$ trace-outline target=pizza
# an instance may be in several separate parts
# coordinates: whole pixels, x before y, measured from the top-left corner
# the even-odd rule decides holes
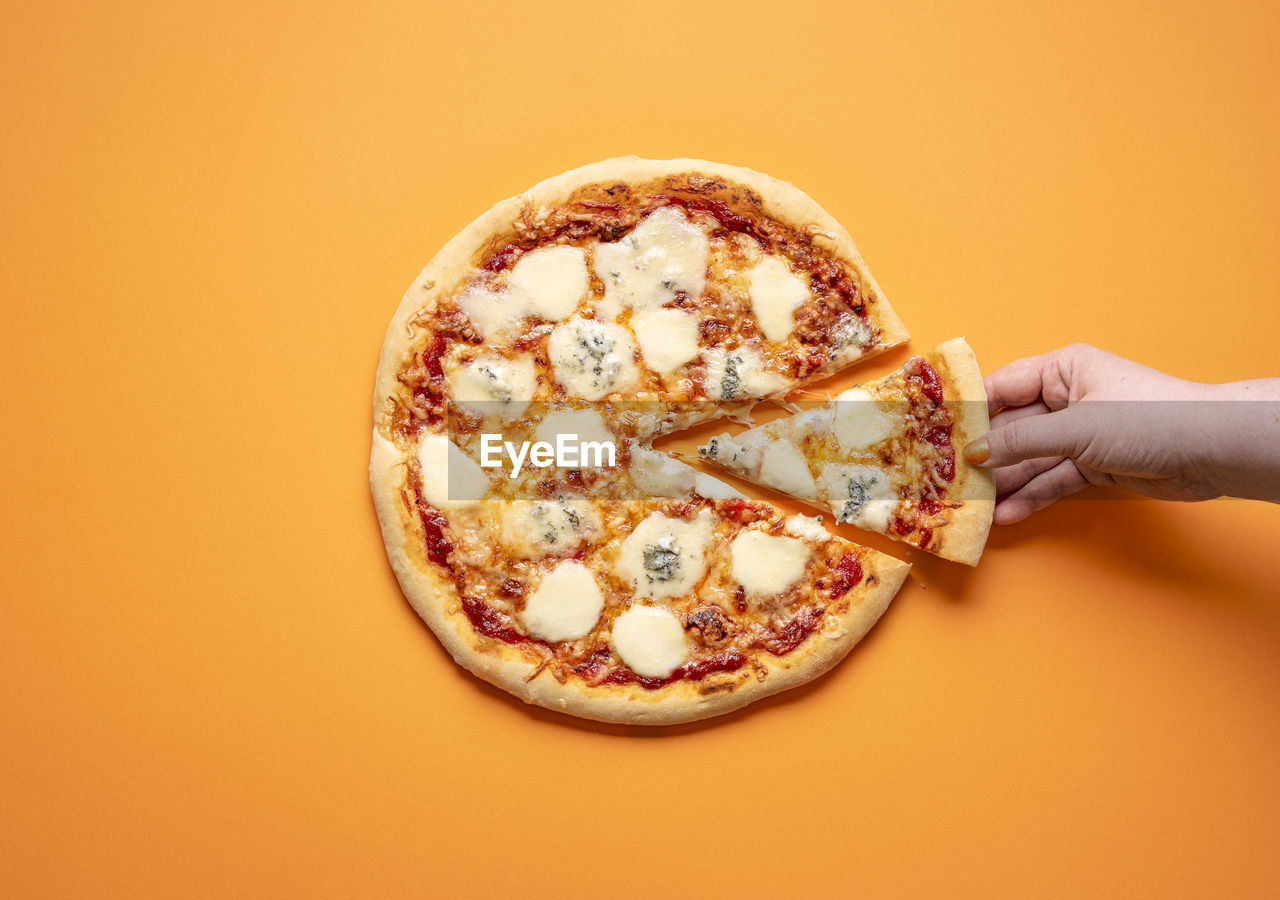
[[[609,722],[669,724],[715,716],[816,677],[834,666],[876,622],[906,577],[909,564],[835,536],[815,517],[789,515],[651,448],[654,438],[714,418],[742,415],[762,399],[785,397],[813,381],[904,343],[909,336],[844,229],[809,197],[790,185],[753,171],[701,161],[624,158],[597,163],[553,178],[491,208],[445,246],[408,289],[386,333],[376,378],[370,479],[388,556],[406,597],[460,665],[527,702],[579,716]]]
[[[908,361],[899,371],[875,382],[854,386],[834,399],[739,434],[717,436],[698,449],[702,458],[743,478],[774,489],[833,514],[838,521],[883,534],[949,560],[975,565],[981,556],[991,525],[996,491],[990,471],[966,465],[959,453],[966,444],[989,430],[986,396],[976,358],[964,338],[956,338]]]

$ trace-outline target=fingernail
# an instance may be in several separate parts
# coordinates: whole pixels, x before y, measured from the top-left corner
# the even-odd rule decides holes
[[[986,462],[990,459],[990,449],[988,441],[985,437],[976,440],[970,443],[964,448],[963,455],[965,460],[970,464],[979,465]]]

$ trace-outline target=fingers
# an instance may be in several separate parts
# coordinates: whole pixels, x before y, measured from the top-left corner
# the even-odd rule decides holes
[[[1002,525],[1012,524],[1024,520],[1033,513],[1051,504],[1062,497],[1080,490],[1090,483],[1070,459],[1064,459],[1055,466],[1030,480],[1026,485],[998,502],[995,508],[993,522]]]
[[[1006,408],[993,416],[990,421],[990,430],[994,430],[1019,419],[1034,415],[1040,415],[1052,412],[1043,401],[1037,401],[1028,405],[1017,407]]]
[[[1036,476],[1058,464],[1063,457],[1058,456],[1044,458],[1030,459],[1007,466],[997,467],[993,473],[997,496],[1004,496],[1017,490]],[[1005,409],[992,418],[991,425],[993,430],[1006,426],[1012,422],[1032,416],[1048,414],[1051,410],[1042,402],[1038,401],[1025,406]]]
[[[1000,467],[994,470],[993,476],[997,497],[1003,497],[1009,495],[1020,489],[1038,475],[1053,468],[1062,461],[1064,457],[1055,457],[1028,460],[1009,466]]]
[[[1005,407],[1022,407],[1040,399],[1042,395],[1046,369],[1051,366],[1058,351],[1017,360],[995,370],[984,378],[984,386],[987,396],[989,413]]]
[[[992,467],[1005,466],[1026,460],[1048,457],[1077,457],[1088,443],[1089,433],[1081,421],[1080,406],[1039,415],[1009,416],[1004,423],[968,445],[964,450],[964,459],[971,464]]]
[[[984,378],[984,386],[988,399],[988,410],[993,413],[1001,408],[1025,406],[1041,398],[1054,410],[1065,408],[1070,398],[1074,371],[1080,363],[1095,357],[1102,352],[1087,344],[1074,344],[1050,352],[1014,361],[992,372]]]

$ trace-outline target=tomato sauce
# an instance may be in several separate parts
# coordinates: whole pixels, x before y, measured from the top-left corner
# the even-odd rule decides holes
[[[835,580],[832,590],[832,598],[840,598],[853,587],[861,583],[863,576],[863,570],[857,557],[851,553],[846,553],[839,561],[835,570]]]

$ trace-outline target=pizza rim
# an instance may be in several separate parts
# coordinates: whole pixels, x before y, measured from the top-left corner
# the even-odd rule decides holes
[[[868,352],[853,347],[848,359],[835,359],[821,377],[904,343],[907,330],[882,293],[846,230],[811,198],[785,182],[751,170],[693,159],[653,160],[625,157],[595,163],[558,175],[491,207],[448,242],[410,285],[388,327],[379,362],[374,395],[375,424],[370,469],[375,504],[388,556],[406,597],[460,666],[529,703],[591,719],[623,723],[674,724],[718,715],[817,677],[837,664],[880,617],[905,578],[910,564],[865,547],[862,561],[867,573],[878,579],[845,614],[827,613],[825,625],[784,656],[757,660],[770,671],[762,682],[751,679],[752,669],[709,675],[701,681],[680,680],[659,688],[533,678],[537,669],[515,650],[476,632],[464,616],[448,611],[461,600],[453,584],[434,569],[417,564],[411,548],[419,527],[396,505],[405,465],[400,450],[380,432],[387,427],[387,400],[394,394],[397,375],[416,340],[414,321],[430,314],[442,298],[475,268],[475,260],[503,229],[533,208],[562,202],[581,187],[615,180],[633,183],[689,173],[721,178],[756,192],[761,213],[789,224],[799,222],[813,227],[814,242],[855,269],[865,292],[877,301],[881,340]],[[730,687],[707,691],[707,679]],[[802,386],[798,382],[787,384],[786,392]]]

